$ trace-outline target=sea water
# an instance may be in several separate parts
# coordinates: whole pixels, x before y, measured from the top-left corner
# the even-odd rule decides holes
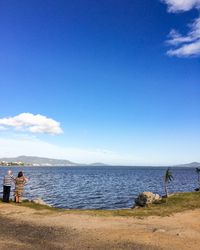
[[[111,209],[128,208],[132,207],[134,203],[134,199],[140,192],[149,191],[162,195],[164,194],[163,179],[166,169],[163,167],[110,167],[103,166],[105,167],[10,167],[8,168],[13,170],[14,176],[16,176],[18,172],[22,170],[29,180],[25,187],[24,197],[30,199],[41,198],[50,205],[61,208],[73,209]],[[193,191],[197,186],[197,177],[194,168],[171,168],[175,180],[169,184],[169,192],[176,192]],[[3,177],[7,171],[8,167],[4,167],[0,167],[0,183],[3,184]],[[1,189],[0,196],[2,196],[2,187]]]

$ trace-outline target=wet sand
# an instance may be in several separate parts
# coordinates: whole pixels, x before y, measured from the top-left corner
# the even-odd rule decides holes
[[[167,217],[157,217],[157,216],[145,218],[119,217],[110,216],[110,217],[99,216],[79,214],[69,214],[65,212],[60,212],[45,210],[38,210],[16,205],[0,203],[0,249],[5,250],[14,249],[19,250],[26,249],[56,249],[115,249],[154,250],[162,249],[171,250],[182,250],[191,249],[195,250],[199,249],[200,241],[200,209],[180,213]]]

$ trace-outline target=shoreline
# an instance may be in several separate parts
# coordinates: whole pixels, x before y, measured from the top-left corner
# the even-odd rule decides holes
[[[137,217],[160,216],[169,216],[175,213],[182,212],[189,210],[194,210],[192,209],[200,208],[200,192],[195,191],[191,192],[185,192],[175,193],[171,194],[168,198],[164,198],[155,204],[152,204],[148,206],[142,207],[136,207],[116,209],[77,209],[71,208],[73,209],[61,208],[55,207],[48,204],[43,203],[43,200],[37,199],[40,203],[28,200],[24,200],[20,205],[25,207],[32,208],[37,210],[41,210],[45,209],[60,212],[72,213],[81,214],[95,215],[106,216],[122,216]],[[18,205],[12,201],[11,200],[11,204]]]

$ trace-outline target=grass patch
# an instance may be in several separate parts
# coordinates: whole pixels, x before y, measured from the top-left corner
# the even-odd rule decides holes
[[[177,193],[172,195],[168,198],[164,198],[157,204],[153,204],[146,207],[141,207],[133,209],[108,210],[90,210],[62,209],[36,204],[32,202],[26,201],[20,204],[12,202],[10,203],[14,205],[28,207],[37,210],[45,210],[49,212],[61,212],[67,214],[79,214],[97,216],[121,216],[142,218],[148,216],[167,216],[171,215],[175,213],[182,212],[187,210],[191,210],[195,209],[200,208],[200,192],[189,192],[185,193]]]
[[[23,202],[19,204],[20,203],[14,203],[13,201],[13,204],[16,204],[18,206],[28,207],[36,210],[44,210],[53,211],[51,212],[56,211],[62,211],[62,209],[57,208],[46,205],[37,204],[33,202],[26,200],[28,201],[23,201]]]
[[[47,205],[43,205],[37,204],[28,200],[25,200],[21,203],[15,203],[14,201],[10,200],[9,204],[11,204],[17,206],[21,206],[31,208],[37,210],[42,210],[57,211],[63,211],[63,209],[55,208],[56,207],[51,207]],[[0,202],[3,203],[2,199],[0,199]]]

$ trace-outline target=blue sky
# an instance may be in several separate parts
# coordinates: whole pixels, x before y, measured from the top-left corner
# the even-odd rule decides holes
[[[104,162],[112,164],[141,165],[166,165],[200,160],[199,148],[200,134],[200,79],[200,24],[199,13],[200,1],[161,0],[111,0],[95,1],[91,0],[47,1],[18,1],[2,0],[0,4],[0,86],[1,90],[0,109],[0,156],[15,156],[23,154],[63,158],[79,162]]]

